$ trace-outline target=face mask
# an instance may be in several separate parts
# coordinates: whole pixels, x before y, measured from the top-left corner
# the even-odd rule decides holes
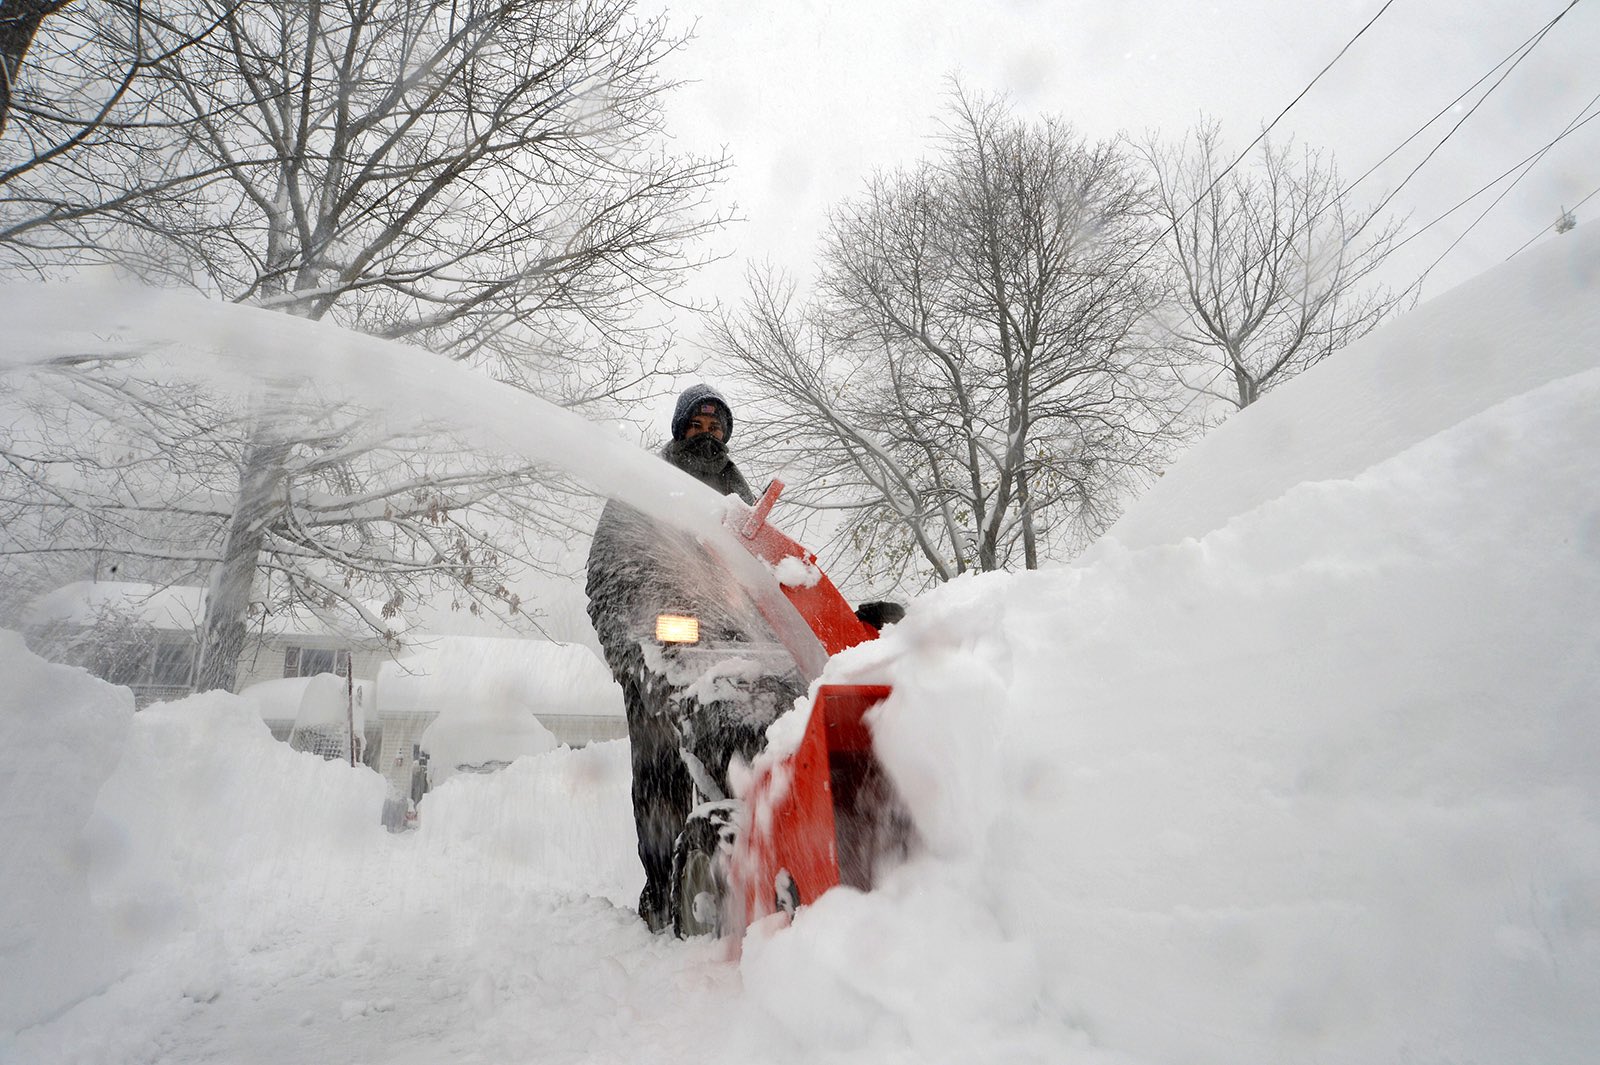
[[[728,461],[728,453],[725,444],[710,434],[704,434],[695,438],[675,441],[672,448],[673,464],[701,479],[718,476]]]
[[[727,457],[727,449],[725,443],[711,434],[706,433],[685,441],[683,447],[683,453],[703,462],[721,461]]]

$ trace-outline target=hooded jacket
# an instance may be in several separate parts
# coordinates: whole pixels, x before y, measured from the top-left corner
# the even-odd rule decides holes
[[[692,416],[698,413],[710,413],[721,420],[724,433],[724,442],[731,441],[734,426],[731,408],[722,395],[709,385],[701,383],[685,389],[678,398],[670,425],[673,441],[679,441],[683,439]]]
[[[598,522],[588,558],[586,587],[588,612],[613,673],[617,678],[641,676],[644,658],[638,642],[651,631],[658,613],[688,611],[707,619],[718,614],[718,593],[727,586],[727,576],[691,536],[655,521],[629,505],[614,500],[607,503]],[[691,440],[675,439],[662,448],[661,457],[724,495],[734,494],[753,505],[755,497],[723,444],[707,434]]]

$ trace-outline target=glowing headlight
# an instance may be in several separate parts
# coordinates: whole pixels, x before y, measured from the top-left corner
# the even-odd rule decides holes
[[[664,614],[657,617],[655,631],[656,639],[663,643],[685,644],[699,642],[699,626],[698,619],[692,616]]]

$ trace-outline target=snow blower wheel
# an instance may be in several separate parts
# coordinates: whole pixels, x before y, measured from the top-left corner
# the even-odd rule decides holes
[[[728,867],[733,835],[731,803],[703,806],[692,814],[676,841],[673,858],[671,908],[674,933],[680,938],[721,934],[725,908],[728,897]]]

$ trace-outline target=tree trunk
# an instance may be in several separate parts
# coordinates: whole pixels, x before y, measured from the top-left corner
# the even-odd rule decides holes
[[[1258,400],[1260,393],[1260,383],[1243,371],[1238,371],[1237,376],[1237,386],[1239,398],[1238,405],[1241,410]]]
[[[206,606],[201,649],[195,684],[196,691],[219,689],[234,691],[237,681],[238,663],[246,641],[246,620],[259,558],[265,539],[265,532],[275,508],[278,486],[283,476],[287,445],[271,438],[258,426],[247,446],[241,470],[239,490],[230,522],[222,559],[214,571]]]
[[[1029,570],[1038,569],[1037,541],[1033,515],[1030,504],[1028,475],[1025,468],[1019,470],[1017,475],[1018,483],[1017,499],[1021,514],[1025,560],[1025,568]]]
[[[12,103],[13,88],[23,61],[44,19],[66,4],[70,0],[0,0],[0,135],[4,134]]]

